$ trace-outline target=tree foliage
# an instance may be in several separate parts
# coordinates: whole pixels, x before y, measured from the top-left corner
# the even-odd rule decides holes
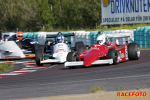
[[[39,31],[43,30],[44,31],[54,31],[58,29],[64,30],[69,29],[73,29],[90,28],[95,27],[97,23],[101,20],[101,4],[100,0],[0,0],[0,30],[3,31],[15,31],[18,29],[22,31]]]

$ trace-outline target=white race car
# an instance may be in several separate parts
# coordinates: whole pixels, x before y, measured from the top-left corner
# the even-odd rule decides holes
[[[17,44],[18,43],[20,42],[17,42],[17,39],[15,43],[15,41],[8,41],[7,38],[11,35],[17,34],[15,33],[6,33],[4,34],[0,33],[0,59],[8,59],[21,58],[34,57],[34,55],[27,55],[29,54],[25,55],[24,53]]]
[[[64,37],[65,35],[60,32],[57,35],[57,37],[55,34],[56,40],[55,44],[52,40],[47,40],[45,43],[45,47],[43,48],[44,47],[39,47],[36,51],[35,56],[35,60],[37,65],[43,65],[45,63],[62,63],[66,62],[66,58],[69,52],[71,52],[71,50],[69,46],[70,42],[65,41]],[[68,36],[72,36],[75,34],[71,33],[73,34],[69,34]]]

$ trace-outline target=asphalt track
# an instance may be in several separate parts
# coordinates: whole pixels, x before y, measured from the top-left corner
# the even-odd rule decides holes
[[[11,99],[32,98],[38,97],[53,96],[62,95],[77,94],[90,93],[90,88],[94,85],[100,85],[104,87],[107,91],[113,91],[117,89],[116,87],[120,88],[121,87],[125,89],[147,88],[150,88],[150,50],[144,50],[142,51],[141,52],[141,56],[139,60],[129,61],[124,62],[117,65],[104,65],[94,66],[87,68],[83,67],[85,66],[80,66],[79,68],[75,69],[64,68],[63,64],[55,64],[51,65],[49,64],[47,69],[40,70],[32,73],[28,73],[15,76],[10,76],[2,78],[0,78],[0,100],[7,99]]]

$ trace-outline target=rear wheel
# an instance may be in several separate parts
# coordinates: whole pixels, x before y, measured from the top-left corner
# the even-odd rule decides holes
[[[138,44],[136,43],[130,43],[128,46],[128,56],[129,60],[138,60],[140,56],[140,49]]]
[[[120,55],[118,50],[114,49],[110,49],[108,52],[108,59],[113,59],[113,64],[118,64],[120,60]]]
[[[78,50],[78,45],[84,45],[82,41],[78,41],[80,42],[76,42],[75,45],[75,49]]]
[[[78,45],[78,50],[77,48],[78,55],[85,50],[85,46],[82,44],[80,45]]]
[[[77,56],[76,52],[69,52],[67,56],[67,61],[70,62],[77,61],[78,59],[78,54]],[[78,67],[76,66],[69,66],[70,69],[74,69]]]
[[[42,56],[43,52],[43,49],[37,49],[35,53],[35,59],[36,63],[38,66],[42,66],[43,64],[40,63],[43,58],[43,54]]]

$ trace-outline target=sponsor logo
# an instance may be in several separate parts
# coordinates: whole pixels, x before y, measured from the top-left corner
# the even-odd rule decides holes
[[[124,53],[121,53],[121,50],[120,53],[120,57],[123,58],[125,57]]]
[[[103,0],[103,6],[105,6],[105,7],[109,5],[110,4],[110,0]]]
[[[33,44],[37,44],[39,42],[33,41],[29,43]]]
[[[61,52],[67,52],[63,49],[58,49],[56,52],[56,53]]]
[[[96,44],[92,47],[91,46],[91,50],[96,49],[96,50],[100,50],[99,46]]]
[[[121,58],[124,58],[124,53],[122,53],[121,56]]]
[[[125,48],[126,60],[128,60],[128,55],[127,46],[125,44]]]
[[[136,12],[134,13],[143,12],[149,12],[150,11],[150,7],[149,3],[150,5],[150,0],[111,0],[111,2],[110,1],[109,3],[111,3],[111,9],[111,13],[133,13]],[[106,0],[104,3],[104,0],[103,0],[103,4],[107,5],[108,3],[108,1],[109,0]]]
[[[147,97],[147,93],[145,92],[117,92],[117,97]]]

